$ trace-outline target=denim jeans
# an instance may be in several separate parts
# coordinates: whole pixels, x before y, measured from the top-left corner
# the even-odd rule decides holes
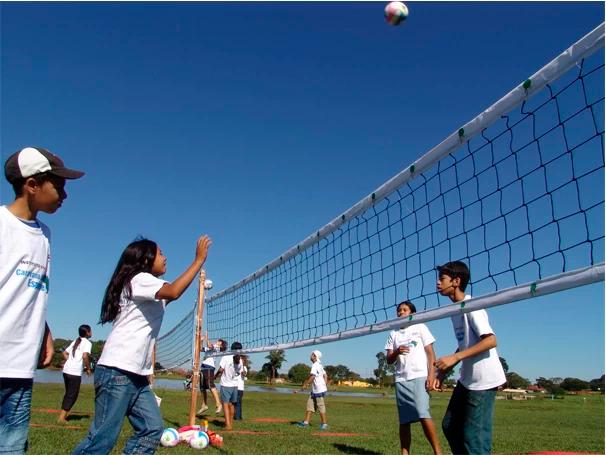
[[[9,378],[0,378],[0,454],[5,455],[22,455],[27,449],[27,444],[30,414],[33,379]]]
[[[135,432],[128,440],[122,454],[154,454],[159,443],[163,430],[163,421],[154,394],[149,385],[148,378],[114,368],[98,365],[95,370],[94,376],[95,392],[95,415],[87,436],[73,451],[72,455],[106,455],[110,453],[116,442],[123,424],[124,417],[127,417]]]
[[[454,455],[483,455],[490,454],[492,450],[492,424],[496,389],[476,391],[466,389],[461,383],[457,383],[446,411],[442,424],[443,431]]]
[[[237,395],[238,393],[238,397],[237,401],[234,406],[234,410],[235,414],[234,416],[234,420],[242,420],[242,402],[244,391],[242,390],[238,390]]]

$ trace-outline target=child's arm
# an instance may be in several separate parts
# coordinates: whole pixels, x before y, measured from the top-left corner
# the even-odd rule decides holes
[[[84,351],[83,356],[84,370],[87,375],[90,376],[92,372],[91,370],[90,363],[89,354],[85,352]]]
[[[453,368],[457,363],[467,358],[473,357],[479,354],[487,351],[497,346],[497,340],[495,334],[486,334],[479,337],[481,338],[479,342],[462,351],[457,350],[454,354],[442,357],[435,362],[435,366],[442,372],[442,371],[446,372]]]
[[[396,350],[389,349],[388,348],[386,357],[387,363],[391,365],[391,364],[395,363],[398,359],[399,355],[403,355],[408,353],[410,349],[409,347],[404,345],[400,345]]]
[[[315,376],[312,374],[310,374],[306,380],[303,383],[301,387],[301,390],[303,390],[314,380]]]
[[[424,349],[426,354],[427,360],[428,374],[426,382],[426,391],[435,390],[435,370],[434,366],[435,360],[435,354],[433,346],[433,343],[428,345],[424,346]]]
[[[209,237],[205,235],[198,239],[195,258],[191,265],[175,280],[171,283],[166,283],[160,288],[156,294],[155,299],[171,301],[178,299],[185,291],[189,286],[206,260],[211,241]]]
[[[48,367],[51,363],[54,352],[54,343],[50,329],[47,322],[46,323],[38,362],[38,368],[44,368]]]
[[[215,374],[213,380],[213,382],[220,378],[220,377],[224,370],[222,367],[220,367]]]

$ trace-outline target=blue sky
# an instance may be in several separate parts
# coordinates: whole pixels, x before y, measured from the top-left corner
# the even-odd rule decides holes
[[[83,179],[67,184],[68,199],[57,215],[40,217],[53,229],[53,263],[48,320],[55,337],[73,338],[80,323],[94,325],[94,338],[106,338],[110,327],[96,326],[103,292],[122,249],[139,234],[157,241],[168,258],[167,280],[176,277],[192,261],[196,236],[208,232],[214,243],[205,269],[219,291],[250,274],[347,209],[461,126],[604,20],[604,7],[602,2],[529,2],[409,3],[410,19],[401,27],[390,27],[383,21],[384,2],[362,3],[141,3],[48,3],[1,3],[0,151],[3,160],[22,146],[41,145],[60,155],[68,165],[88,172]],[[507,359],[511,369],[528,378],[566,376],[592,379],[604,373],[604,286],[599,284],[493,309],[489,315],[499,340],[499,354]],[[370,376],[388,333],[322,346],[325,364],[344,364],[364,376]],[[163,327],[168,331],[191,309],[196,295],[195,285],[179,300],[168,307]],[[432,322],[438,356],[456,348],[449,320]],[[287,351],[288,365],[308,361],[309,348]],[[0,202],[11,202],[13,192],[4,180],[0,185]],[[259,368],[264,359],[256,354],[252,368]]]

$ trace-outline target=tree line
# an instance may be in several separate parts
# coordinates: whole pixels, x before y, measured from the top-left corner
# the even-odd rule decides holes
[[[588,381],[572,377],[561,378],[557,377],[551,378],[538,377],[533,383],[515,372],[509,370],[509,366],[505,358],[499,357],[505,373],[507,381],[504,388],[526,389],[532,385],[539,387],[548,393],[557,395],[584,390],[598,391],[604,394],[605,386],[605,375]],[[259,381],[268,381],[271,385],[279,377],[295,384],[301,384],[309,376],[311,367],[304,363],[298,363],[292,366],[286,374],[280,374],[280,370],[286,361],[285,350],[271,350],[265,358],[267,362],[262,365],[260,370],[256,371],[250,368],[251,364],[250,359],[248,378]],[[377,366],[373,371],[374,377],[364,378],[344,365],[328,365],[324,367],[327,375],[332,383],[337,383],[341,381],[355,381],[360,380],[379,387],[389,387],[394,385],[395,364],[388,365],[385,352],[381,351],[376,354]],[[54,340],[54,353],[51,367],[61,368],[64,362],[62,352],[68,347],[72,340],[58,338]],[[94,361],[100,357],[105,340],[92,341],[91,355]],[[453,369],[444,381],[445,385],[454,386],[456,380],[454,378],[455,369]],[[157,364],[156,369],[162,369],[161,365]]]

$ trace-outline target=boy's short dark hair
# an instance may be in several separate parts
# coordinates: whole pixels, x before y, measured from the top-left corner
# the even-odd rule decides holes
[[[470,272],[468,266],[464,262],[460,261],[453,261],[437,267],[438,275],[446,275],[452,278],[460,278],[460,287],[461,291],[465,291],[466,287],[470,280]]]
[[[232,343],[231,348],[232,351],[237,350],[241,350],[242,348],[242,344],[239,342],[237,341]]]
[[[25,178],[19,178],[11,182],[9,182],[13,188],[16,197],[23,195],[23,188],[26,182],[29,177]],[[30,177],[35,179],[38,185],[41,185],[47,181],[52,181],[55,177],[49,173],[45,172],[43,173],[37,174]]]

